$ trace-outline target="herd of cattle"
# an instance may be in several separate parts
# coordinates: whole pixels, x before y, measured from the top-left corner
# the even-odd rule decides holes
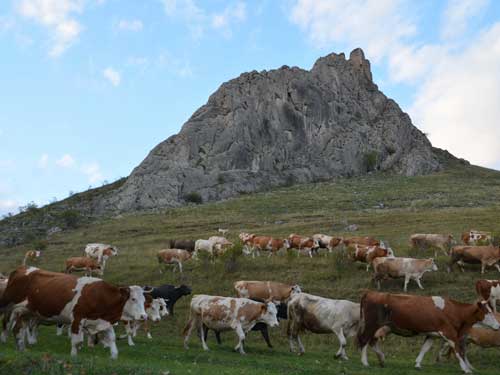
[[[279,326],[279,320],[287,320],[287,333],[291,351],[306,352],[299,335],[306,331],[321,334],[334,333],[340,345],[335,357],[347,359],[346,348],[347,338],[354,337],[361,350],[361,362],[368,367],[367,348],[372,348],[383,366],[385,358],[379,343],[390,333],[403,336],[423,335],[425,339],[415,363],[419,369],[424,356],[431,347],[434,339],[441,339],[440,357],[454,353],[463,371],[469,374],[473,369],[466,355],[466,344],[472,342],[482,347],[500,346],[500,315],[496,311],[496,300],[500,298],[500,280],[477,280],[476,289],[479,301],[470,305],[439,296],[423,296],[366,291],[359,302],[326,298],[302,292],[301,286],[268,281],[240,281],[234,282],[235,298],[195,294],[191,300],[189,318],[183,332],[185,348],[193,331],[197,330],[203,349],[208,350],[206,339],[209,330],[213,330],[218,343],[222,331],[234,330],[239,340],[235,349],[244,355],[244,340],[249,330],[260,331],[268,346],[272,348],[267,327]],[[28,251],[22,264],[6,277],[0,277],[0,314],[4,316],[0,341],[5,342],[11,333],[19,350],[37,342],[39,324],[55,324],[59,335],[66,326],[71,342],[71,355],[75,356],[86,335],[89,347],[99,343],[110,349],[111,357],[116,358],[118,354],[114,325],[122,323],[130,346],[134,344],[133,339],[142,323],[149,339],[151,338],[147,321],[157,322],[163,317],[173,314],[174,305],[179,298],[192,292],[191,288],[185,285],[177,287],[168,284],[157,287],[132,285],[119,287],[92,276],[93,271],[103,276],[107,260],[119,254],[116,247],[104,244],[88,244],[84,251],[85,256],[66,259],[66,273],[51,272],[27,265],[41,256],[40,251]],[[366,271],[373,267],[373,277],[379,289],[381,281],[388,278],[404,278],[404,292],[412,278],[422,290],[421,278],[425,272],[438,270],[433,258],[419,259],[396,256],[391,248],[373,237],[357,237],[343,238],[317,234],[309,238],[293,234],[284,239],[240,233],[244,254],[254,257],[266,252],[271,256],[282,250],[296,249],[297,253],[312,257],[320,252],[346,251],[352,260],[367,263]],[[481,273],[489,266],[494,266],[500,271],[500,248],[494,245],[490,233],[472,230],[462,235],[463,245],[457,245],[452,235],[434,234],[415,234],[410,237],[411,246],[417,249],[441,249],[450,259],[448,272],[456,263],[463,269],[464,264],[481,264]],[[224,237],[227,231],[219,229],[220,234],[203,241],[171,240],[169,249],[160,250],[157,254],[161,273],[163,266],[172,264],[182,272],[182,263],[196,258],[205,251],[213,260],[234,245]],[[84,271],[88,275],[81,277],[73,276],[74,271]]]

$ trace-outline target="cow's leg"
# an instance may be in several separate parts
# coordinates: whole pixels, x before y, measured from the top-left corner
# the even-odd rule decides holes
[[[410,276],[409,275],[405,275],[404,286],[404,292],[407,292],[407,286],[409,282],[410,278]]]
[[[74,319],[71,325],[71,354],[72,358],[77,356],[78,348],[77,348],[79,344],[83,342],[84,338],[83,332],[80,326],[80,320],[78,319]]]
[[[8,338],[8,330],[7,326],[9,315],[8,313],[4,313],[2,324],[2,332],[0,336],[0,342],[2,343],[6,343]]]
[[[56,329],[56,334],[57,336],[61,336],[63,333],[64,325],[62,324],[57,324]]]
[[[245,338],[245,334],[240,324],[237,324],[235,328],[235,331],[237,335],[239,340],[237,346],[236,344],[235,350],[238,350],[242,355],[246,354],[243,347],[244,342]]]
[[[305,353],[305,349],[300,338],[300,336],[301,335],[297,334],[296,338],[298,345],[299,349],[299,353],[297,354],[302,355]]]
[[[273,347],[270,341],[267,325],[261,330],[261,333],[268,347],[268,348],[272,349]]]
[[[188,344],[189,339],[195,324],[195,319],[191,317],[184,329],[184,347],[185,349],[189,349]]]
[[[382,367],[384,367],[385,361],[385,356],[380,346],[380,340],[376,340],[375,344],[371,346],[373,347],[372,348],[376,354],[379,361],[379,365]]]
[[[424,357],[428,350],[432,347],[433,343],[433,341],[431,337],[427,336],[425,339],[420,351],[416,359],[416,363],[415,367],[419,369],[421,368],[421,363]]]
[[[366,272],[369,272],[370,264],[371,263],[367,263],[366,270]]]
[[[368,359],[367,350],[369,345],[368,343],[362,348],[361,353],[361,361],[363,365],[367,367],[369,366]]]
[[[134,331],[133,324],[135,322],[129,321],[128,320],[125,324],[125,328],[127,336],[127,341],[129,346],[135,346],[135,344],[133,340]]]
[[[419,287],[419,288],[423,290],[424,288],[421,283],[421,279],[420,281],[421,276],[417,276],[415,279],[416,282]]]
[[[101,341],[105,347],[109,347],[110,351],[111,359],[117,359],[118,355],[118,350],[116,344],[116,336],[114,330],[112,326],[110,326],[107,330],[103,331],[104,335]]]
[[[345,360],[348,360],[348,358],[345,351],[345,347],[347,342],[342,328],[341,327],[338,331],[334,330],[335,335],[336,334],[340,344],[340,347],[338,351],[335,356],[336,357],[340,357]]]
[[[182,275],[183,272],[182,265],[181,261],[178,261],[179,270]]]
[[[30,319],[26,330],[27,336],[27,341],[29,345],[33,345],[37,343],[37,331],[38,331],[37,327],[38,325],[36,320],[34,319]]]
[[[481,265],[481,274],[484,274],[485,273],[486,263],[482,262]]]
[[[200,324],[199,327],[200,338],[202,343],[202,346],[205,351],[208,351],[209,349],[207,345],[205,340],[205,336],[204,331],[203,324]]]
[[[441,337],[443,338],[454,352],[459,362],[461,368],[464,373],[472,373],[472,371],[467,364],[464,359],[463,351],[457,338],[455,334],[450,334],[449,332],[447,336],[445,333],[440,333]]]
[[[376,281],[377,283],[377,290],[380,290],[381,288],[381,281],[379,277]]]

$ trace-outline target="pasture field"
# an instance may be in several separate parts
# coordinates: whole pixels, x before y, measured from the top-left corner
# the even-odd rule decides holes
[[[117,245],[121,253],[108,261],[105,279],[116,284],[158,285],[166,283],[191,285],[194,293],[234,295],[232,284],[237,280],[271,280],[301,284],[304,291],[329,298],[346,298],[358,302],[363,290],[374,288],[370,273],[365,271],[365,265],[352,263],[341,251],[311,259],[284,253],[272,258],[223,257],[214,265],[203,260],[186,262],[184,274],[168,272],[160,275],[155,253],[165,247],[169,238],[205,238],[216,234],[219,227],[230,228],[229,239],[236,242],[239,231],[285,237],[292,233],[310,235],[317,233],[345,235],[372,235],[389,243],[397,255],[428,257],[433,255],[432,250],[421,253],[409,248],[408,240],[411,233],[451,233],[459,240],[461,232],[472,228],[500,232],[500,173],[480,168],[456,165],[445,171],[426,176],[405,177],[380,174],[277,189],[221,202],[173,209],[158,213],[126,215],[100,220],[77,229],[56,234],[51,239],[38,266],[55,271],[63,271],[66,257],[81,255],[86,242],[103,242]],[[175,314],[152,328],[153,339],[149,341],[141,331],[135,341],[136,347],[128,347],[125,340],[118,340],[119,358],[115,361],[109,360],[109,351],[99,347],[91,349],[84,346],[76,360],[71,360],[69,338],[55,336],[55,327],[42,327],[38,345],[29,348],[23,353],[16,352],[12,337],[6,345],[0,345],[0,374],[371,374],[459,374],[460,369],[455,359],[435,364],[438,342],[426,356],[421,371],[414,369],[414,361],[423,341],[421,337],[408,339],[390,335],[382,345],[387,356],[386,368],[379,368],[372,351],[369,356],[371,368],[362,368],[360,355],[351,338],[347,350],[350,361],[341,361],[333,358],[339,344],[334,336],[306,334],[302,337],[307,353],[300,357],[289,352],[285,321],[276,329],[269,330],[275,350],[268,350],[258,332],[250,332],[246,341],[246,357],[233,352],[237,336],[232,332],[223,333],[223,345],[218,346],[210,332],[208,343],[211,350],[204,353],[196,334],[191,337],[190,351],[183,348],[181,333],[188,316],[189,298],[184,297],[175,305]],[[440,271],[425,274],[422,280],[425,290],[420,291],[411,280],[408,293],[447,296],[470,303],[475,300],[474,282],[481,277],[478,267],[469,267],[463,274],[457,269],[451,273],[446,272],[447,257],[442,254],[436,259]],[[470,346],[469,357],[478,374],[500,374],[499,349],[485,350]],[[7,273],[20,264],[28,246],[1,249],[0,271]],[[383,282],[383,291],[402,292],[403,279]],[[350,234],[344,231],[348,224],[356,224],[359,230]],[[497,272],[489,268],[485,278],[498,278]],[[117,335],[123,334],[123,327],[117,327]]]

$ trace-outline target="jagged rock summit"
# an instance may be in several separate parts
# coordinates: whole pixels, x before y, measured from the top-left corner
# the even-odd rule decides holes
[[[347,60],[344,54],[333,53],[318,59],[311,70],[285,66],[269,71],[243,73],[237,78],[223,84],[209,99],[207,103],[197,110],[183,126],[180,132],[156,146],[119,189],[94,202],[92,212],[119,212],[177,206],[184,203],[185,194],[196,192],[204,201],[217,200],[276,186],[325,180],[333,177],[359,175],[373,168],[410,176],[438,170],[441,166],[426,136],[412,125],[410,118],[395,102],[384,95],[373,81],[369,63],[361,49],[354,49]]]

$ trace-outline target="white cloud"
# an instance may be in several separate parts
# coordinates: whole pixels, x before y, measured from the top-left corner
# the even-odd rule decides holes
[[[241,2],[236,2],[238,3],[228,5],[221,13],[217,13],[212,16],[212,27],[221,30],[226,37],[230,37],[232,34],[231,25],[243,22],[246,18],[246,7],[245,3]]]
[[[102,181],[103,180],[103,176],[98,163],[90,163],[92,164],[83,165],[82,169],[81,169],[84,174],[88,177],[88,182],[92,184],[94,184]]]
[[[83,28],[79,22],[72,15],[82,13],[84,8],[84,0],[23,0],[18,4],[17,11],[25,18],[31,19],[48,28],[51,36],[51,47],[48,54],[52,57],[58,57],[73,44],[81,32]]]
[[[429,133],[432,143],[472,162],[478,164],[493,167],[497,166],[500,159],[500,149],[498,142],[500,135],[500,22],[483,32],[466,48],[457,52],[448,54],[433,68],[423,84],[418,90],[415,101],[409,111],[414,121],[420,128]]]
[[[57,165],[64,168],[69,168],[74,166],[75,165],[75,161],[73,157],[69,154],[66,154],[56,161],[56,165]]]
[[[103,70],[103,76],[115,87],[120,85],[121,81],[121,74],[117,71],[110,67],[107,67],[107,68]]]
[[[141,31],[143,28],[143,24],[141,20],[135,19],[133,20],[120,20],[118,23],[118,28],[122,30],[136,32]]]
[[[6,214],[9,212],[14,212],[19,206],[19,202],[13,199],[0,199],[0,213],[1,215]]]
[[[346,49],[350,50],[362,46],[365,52],[374,62],[378,62],[392,51],[407,38],[413,36],[417,30],[415,24],[406,12],[406,3],[400,0],[297,0],[291,10],[291,20],[301,28],[315,45],[325,47],[334,44],[341,44]]]
[[[44,155],[43,153],[38,161],[38,167],[43,169],[47,168],[48,164],[49,158],[48,154],[44,153]]]
[[[485,9],[489,2],[489,0],[448,0],[448,3],[443,15],[441,34],[444,39],[450,39],[462,35],[466,30],[471,19]]]
[[[191,34],[194,39],[200,39],[204,35],[205,25],[207,17],[204,11],[199,7],[197,5],[194,0],[160,0],[163,4],[165,12],[169,17],[176,17],[182,19],[186,24]]]

